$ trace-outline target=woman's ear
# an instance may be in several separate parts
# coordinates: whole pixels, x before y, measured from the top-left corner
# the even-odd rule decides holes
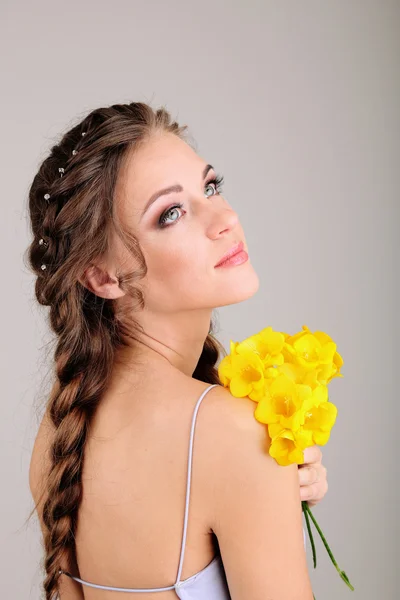
[[[105,268],[101,268],[93,264],[92,263],[85,271],[82,277],[78,278],[81,284],[95,294],[100,297],[108,299],[115,299],[124,296],[125,292],[120,287],[117,278],[109,273]]]

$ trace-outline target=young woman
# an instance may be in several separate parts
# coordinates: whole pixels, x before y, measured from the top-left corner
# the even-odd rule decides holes
[[[218,379],[217,362],[224,350],[213,335],[212,309],[246,300],[257,291],[259,282],[248,255],[245,237],[237,215],[222,194],[222,177],[196,152],[185,138],[186,126],[179,126],[164,108],[156,110],[141,102],[96,109],[64,135],[41,165],[29,191],[29,209],[34,238],[29,248],[29,261],[37,277],[35,292],[39,303],[50,307],[49,321],[56,336],[55,381],[35,443],[30,466],[30,486],[44,535],[45,600],[121,600],[123,591],[136,599],[239,600],[312,600],[303,536],[301,498],[315,504],[327,493],[326,473],[318,446],[307,450],[305,466],[280,467],[268,454],[267,428],[255,420],[253,400],[233,397]],[[220,263],[233,250],[236,259]]]

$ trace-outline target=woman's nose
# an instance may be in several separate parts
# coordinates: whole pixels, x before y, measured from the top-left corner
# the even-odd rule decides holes
[[[211,211],[209,216],[210,220],[209,224],[210,232],[213,236],[218,235],[225,231],[235,229],[239,221],[237,212],[233,210],[230,206],[224,206],[216,207]]]

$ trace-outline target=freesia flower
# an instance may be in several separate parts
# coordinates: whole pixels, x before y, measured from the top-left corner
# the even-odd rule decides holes
[[[271,445],[269,453],[276,461],[279,465],[284,466],[295,463],[300,464],[304,464],[304,455],[303,450],[310,445],[308,442],[308,436],[301,429],[295,433],[295,432],[289,429],[282,428],[281,424],[268,424],[268,432],[271,438]]]
[[[231,342],[231,354],[224,357],[221,361],[218,368],[219,377],[223,385],[229,388],[233,396],[240,397],[248,397],[256,401],[264,395],[265,386],[264,365],[258,353],[255,352],[245,345],[242,346],[238,343]]]
[[[303,325],[303,330],[295,335],[285,337],[285,346],[283,351],[285,358],[285,362],[291,363],[291,362],[304,368],[304,375],[306,382],[316,381],[320,384],[327,384],[335,377],[343,377],[340,373],[340,369],[344,361],[336,349],[336,345],[326,333],[319,331],[312,333],[306,325]]]
[[[332,402],[322,402],[309,408],[305,414],[305,419],[303,427],[304,433],[309,436],[307,446],[316,444],[321,446],[326,444],[329,439],[331,430],[336,420],[337,414],[337,408]]]
[[[258,421],[267,424],[273,424],[278,423],[283,427],[293,431],[297,431],[304,421],[305,415],[303,408],[306,401],[311,402],[312,392],[311,387],[301,384],[296,384],[284,374],[280,374],[272,380],[266,388],[265,396],[258,403],[254,415]]]

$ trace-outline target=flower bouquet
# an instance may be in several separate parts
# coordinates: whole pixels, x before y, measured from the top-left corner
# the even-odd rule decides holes
[[[228,388],[234,397],[248,397],[257,403],[254,414],[255,418],[260,422],[267,425],[271,442],[269,453],[279,465],[304,464],[304,448],[317,444],[323,447],[329,439],[331,430],[336,420],[337,412],[336,406],[328,400],[328,384],[334,377],[344,377],[339,373],[344,360],[336,350],[336,345],[327,334],[320,331],[312,333],[305,324],[301,331],[292,336],[268,327],[240,342],[230,341],[230,353],[221,360],[218,369],[219,378],[223,386]],[[312,550],[314,568],[316,568],[316,551],[310,523],[310,518],[316,528],[335,567],[348,587],[354,589],[345,572],[340,569],[336,562],[328,544],[306,501],[302,501],[302,506]]]

